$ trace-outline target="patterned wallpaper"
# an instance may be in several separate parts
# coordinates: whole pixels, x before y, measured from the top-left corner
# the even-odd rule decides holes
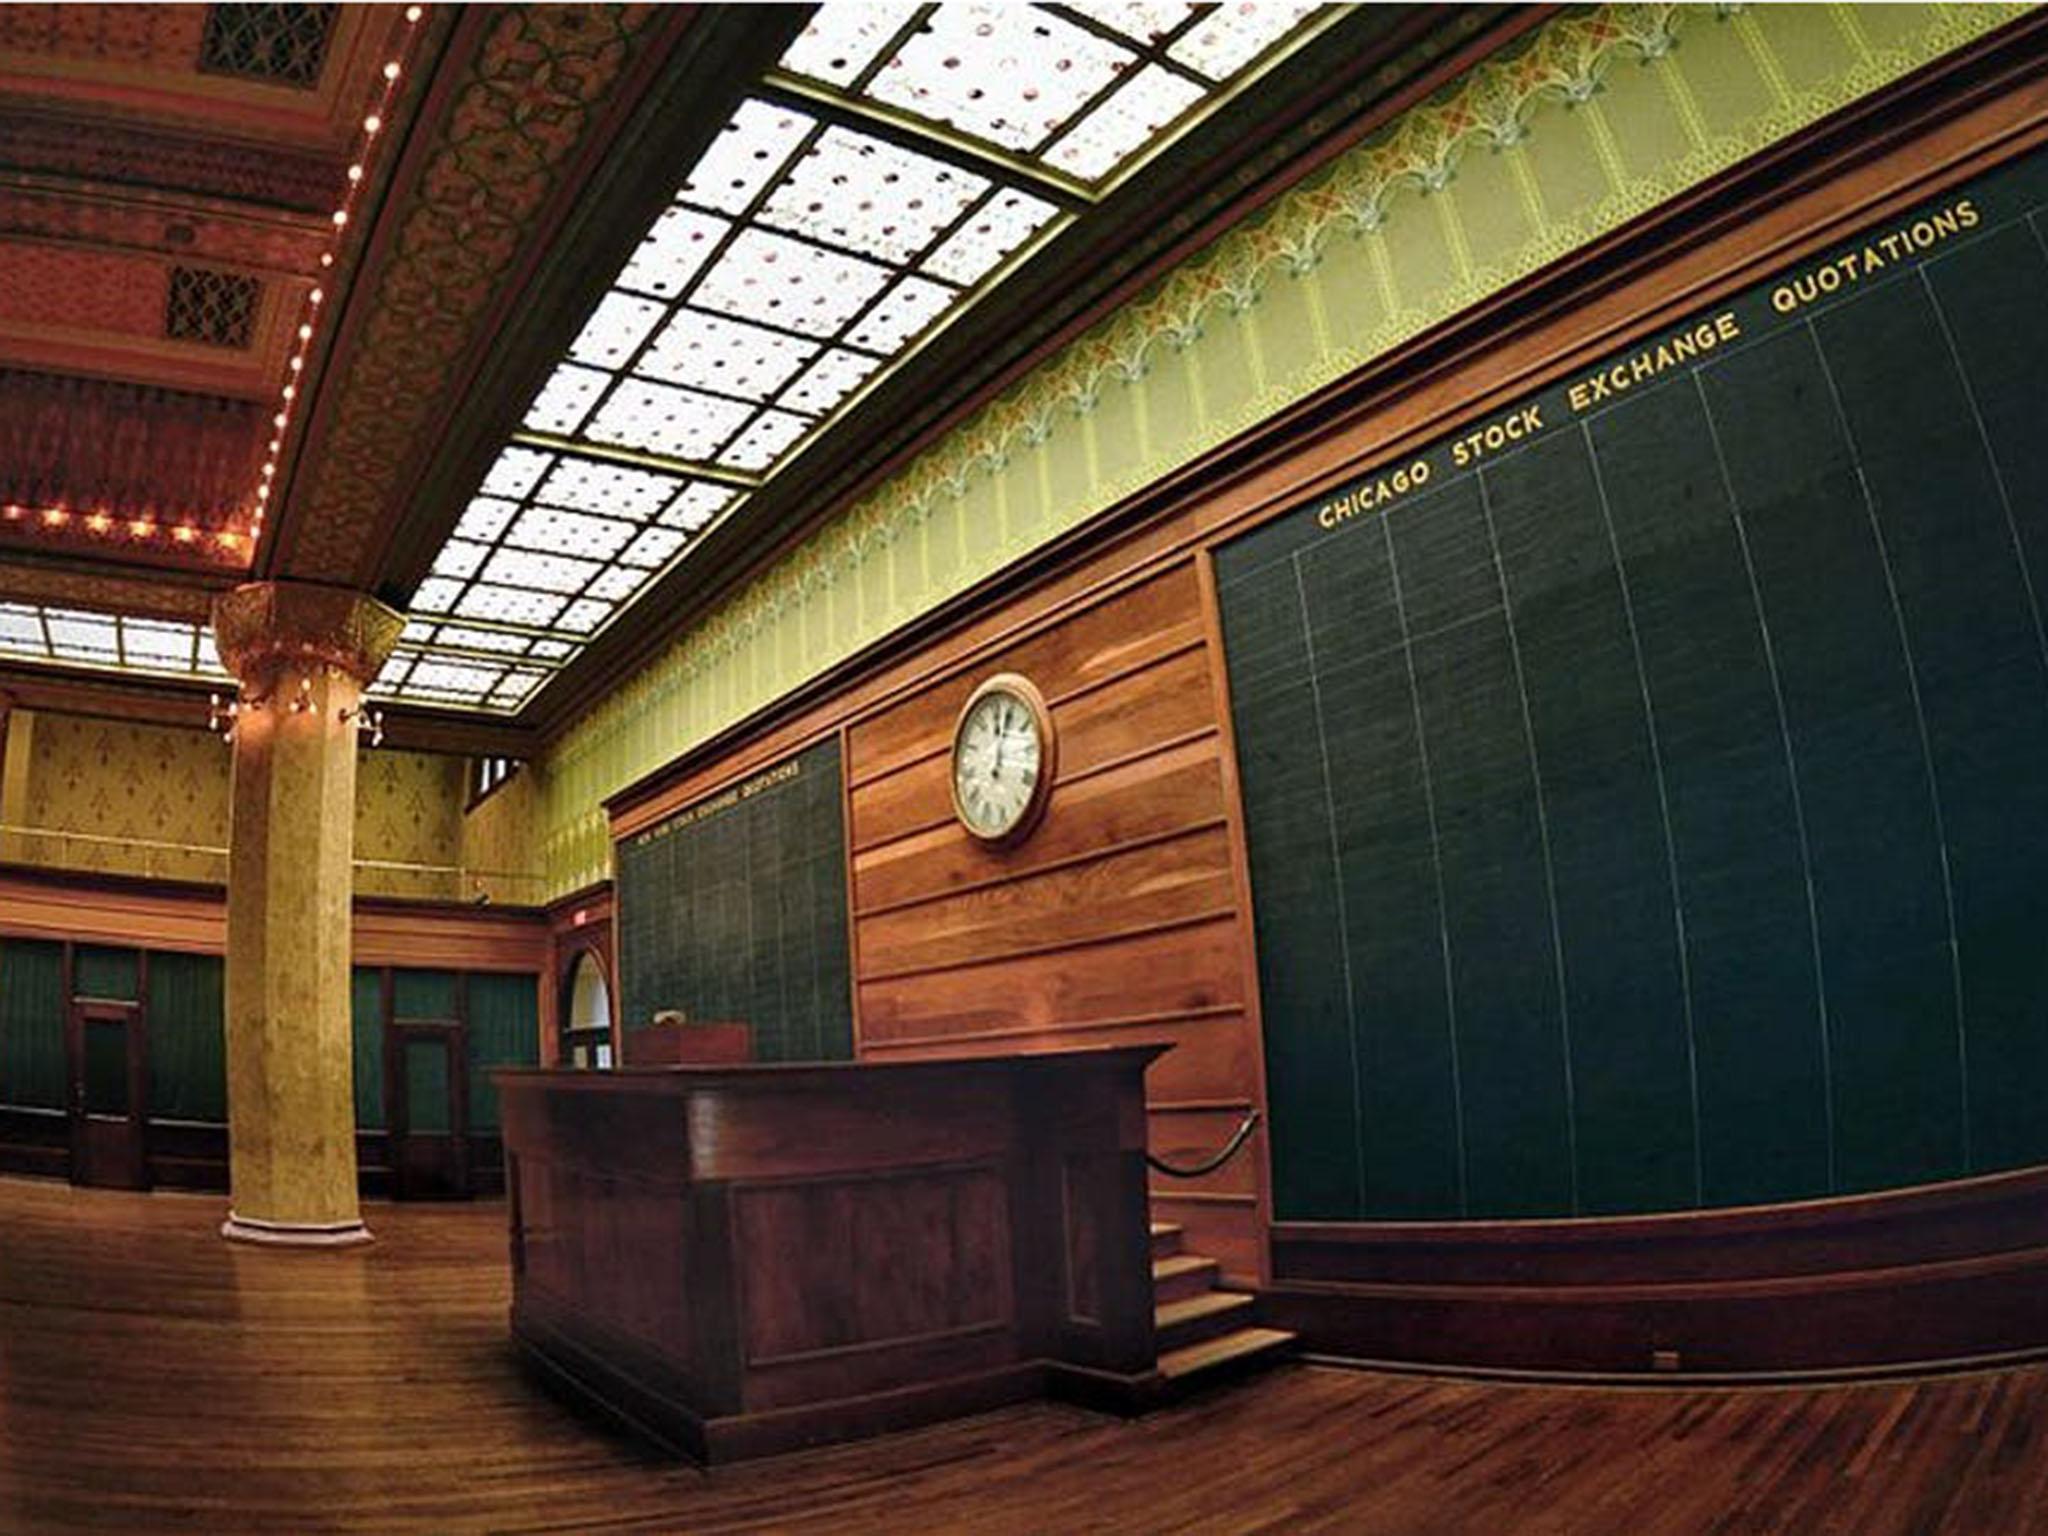
[[[610,872],[602,798],[1088,517],[1419,333],[1847,104],[2022,13],[2024,5],[1776,6],[1635,4],[1575,8],[1409,112],[1165,277],[1149,292],[1064,350],[872,494],[764,571],[571,727],[539,769],[538,837],[550,893],[564,893]]]
[[[217,737],[203,730],[18,710],[11,717],[7,776],[0,793],[0,859],[95,871],[217,883],[224,879],[224,850],[228,834],[230,754]],[[464,808],[467,761],[457,757],[378,749],[363,752],[358,765],[356,857],[372,862],[357,873],[358,893],[460,899],[471,894],[454,870],[467,862]],[[490,868],[521,870],[517,849],[531,846],[528,825],[500,813]],[[531,879],[503,899],[533,900]],[[430,866],[424,869],[377,867],[381,864]],[[510,787],[480,808],[488,810]]]

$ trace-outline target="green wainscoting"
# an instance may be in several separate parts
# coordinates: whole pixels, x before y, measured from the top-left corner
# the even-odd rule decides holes
[[[507,1066],[537,1066],[539,1061],[538,980],[533,976],[474,973],[468,979],[468,1020],[469,1122],[472,1133],[495,1133],[500,1129],[498,1095],[488,1075],[492,1068]]]
[[[60,943],[18,939],[0,940],[0,1105],[45,1109],[64,1109],[68,1074],[65,1044],[67,1002],[63,994],[63,947]]]
[[[224,1021],[224,964],[219,956],[153,952],[149,957],[147,1018],[150,1074],[150,1114],[156,1118],[222,1123],[226,1120]]]
[[[356,1122],[359,1129],[381,1131],[387,1128],[384,1082],[383,972],[372,967],[355,967],[351,975],[352,1057]]]

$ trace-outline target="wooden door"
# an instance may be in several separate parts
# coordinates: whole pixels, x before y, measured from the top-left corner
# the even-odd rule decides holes
[[[99,1000],[75,1000],[69,1012],[67,1035],[72,1182],[90,1186],[135,1189],[148,1188],[146,1145],[147,1075],[147,1037],[140,1004]]]
[[[386,1040],[386,1103],[394,1193],[399,1199],[457,1199],[469,1197],[466,1030],[459,1024],[404,1023],[388,1025]]]

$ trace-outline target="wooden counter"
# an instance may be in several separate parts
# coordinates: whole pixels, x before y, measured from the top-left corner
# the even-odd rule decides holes
[[[507,1156],[516,1339],[551,1377],[669,1446],[710,1461],[891,1430],[1052,1390],[1113,1406],[1138,1406],[1157,1384],[1145,1180],[1144,1068],[1164,1047],[1138,1046],[1032,1055],[895,1063],[497,1073]]]

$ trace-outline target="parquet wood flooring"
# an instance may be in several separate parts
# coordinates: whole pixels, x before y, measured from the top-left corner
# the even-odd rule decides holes
[[[656,1457],[544,1396],[520,1373],[509,1346],[502,1207],[370,1206],[376,1245],[336,1254],[275,1253],[220,1241],[218,1199],[74,1190],[60,1184],[0,1180],[0,1530],[745,1532],[1276,1533],[1694,1536],[1698,1533],[1899,1536],[2048,1532],[2048,1367],[1899,1383],[1786,1389],[1577,1388],[1466,1383],[1295,1365],[1131,1423],[1039,1403],[878,1440],[705,1472]]]

